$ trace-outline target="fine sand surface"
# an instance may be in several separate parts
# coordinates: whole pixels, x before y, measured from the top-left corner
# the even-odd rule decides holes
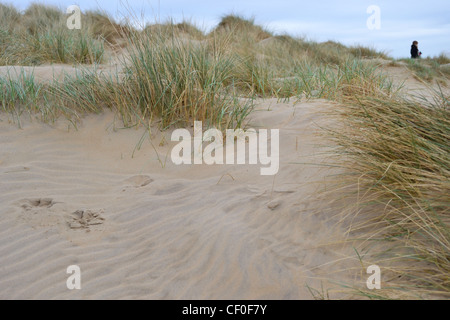
[[[63,120],[51,126],[35,121],[24,121],[21,129],[9,122],[5,114],[0,115],[0,298],[78,299],[83,298],[115,299],[124,298],[164,299],[313,299],[306,286],[340,289],[339,282],[362,287],[366,280],[352,248],[337,245],[344,237],[344,226],[336,226],[332,216],[334,208],[318,196],[327,176],[334,173],[325,163],[323,140],[317,134],[328,121],[321,111],[335,105],[325,100],[279,102],[271,99],[259,102],[249,124],[253,128],[280,128],[280,168],[277,176],[260,176],[260,165],[173,165],[169,152],[176,143],[170,142],[170,131],[161,134],[154,130],[151,144],[144,129],[120,129],[120,124],[110,112],[85,118],[76,131]],[[81,269],[81,290],[68,290],[66,268],[77,264]],[[331,291],[330,298],[342,297],[339,292]],[[143,136],[143,142],[139,150],[134,150]]]
[[[9,79],[19,79],[24,75],[28,77],[32,76],[37,83],[49,83],[53,81],[61,82],[66,77],[74,78],[78,75],[82,75],[84,70],[88,72],[96,71],[98,74],[102,74],[110,75],[121,71],[120,67],[116,65],[100,65],[95,67],[91,66],[73,66],[61,64],[52,64],[54,65],[30,66],[0,66],[0,76]]]
[[[450,89],[448,81],[441,79],[441,84],[438,84],[436,80],[429,82],[416,78],[410,69],[408,69],[405,62],[399,62],[397,66],[390,66],[390,60],[378,59],[366,59],[367,63],[373,64],[379,67],[380,72],[388,76],[393,82],[396,87],[402,87],[404,92],[407,93],[408,98],[422,102],[424,98],[430,102],[434,102],[434,96],[441,91],[445,95],[450,95]]]
[[[110,56],[108,63],[97,65],[78,65],[56,64],[47,64],[36,66],[0,66],[0,77],[15,79],[19,79],[22,75],[33,76],[35,81],[38,83],[50,83],[54,81],[61,82],[66,77],[74,78],[77,75],[81,75],[83,71],[91,72],[95,71],[99,74],[104,74],[107,76],[122,72],[122,60],[127,59],[127,53],[121,50],[120,54],[114,53],[108,53]]]

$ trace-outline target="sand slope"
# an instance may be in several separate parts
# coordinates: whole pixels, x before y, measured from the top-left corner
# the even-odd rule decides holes
[[[77,131],[70,129],[63,120],[52,127],[38,122],[26,122],[22,130],[11,124],[2,116],[0,124],[0,276],[0,298],[88,298],[113,299],[124,298],[181,299],[312,299],[305,285],[320,287],[321,280],[365,281],[359,274],[338,272],[342,268],[358,267],[358,262],[353,259],[335,262],[352,253],[351,249],[323,245],[342,238],[342,230],[335,228],[325,213],[331,208],[317,200],[317,192],[329,169],[320,165],[324,158],[315,133],[322,119],[319,110],[334,104],[323,101],[295,103],[278,103],[275,99],[259,103],[250,124],[254,128],[280,128],[280,170],[277,176],[260,176],[260,165],[173,165],[167,156],[174,143],[170,142],[170,132],[153,135],[153,148],[147,137],[139,150],[134,150],[145,130],[119,130],[111,113],[88,116]],[[82,273],[82,290],[69,291],[66,286],[66,268],[73,264],[79,265]]]

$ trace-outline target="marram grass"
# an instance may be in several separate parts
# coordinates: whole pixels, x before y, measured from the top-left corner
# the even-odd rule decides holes
[[[377,249],[372,254],[372,261],[376,264],[385,264],[392,281],[384,282],[385,290],[376,294],[386,297],[420,298],[435,297],[450,297],[450,200],[448,196],[450,192],[450,114],[448,97],[437,92],[435,101],[426,105],[420,102],[407,100],[398,96],[390,96],[380,93],[376,95],[366,95],[357,94],[347,103],[338,108],[336,115],[342,125],[331,133],[332,137],[338,146],[335,151],[342,166],[347,169],[348,174],[341,177],[340,185],[354,185],[357,189],[356,201],[352,213],[348,216],[352,222],[349,232],[350,236],[366,239],[363,243],[364,247],[372,242]],[[370,290],[359,293],[371,298]],[[382,250],[379,246],[380,242],[386,243]],[[395,289],[388,289],[395,285]]]
[[[284,35],[275,36],[269,31],[242,17],[226,15],[217,28],[207,34],[186,23],[147,26],[142,32],[129,26],[120,25],[98,12],[84,13],[87,30],[70,32],[64,28],[64,14],[57,9],[36,5],[21,13],[10,6],[0,5],[0,65],[32,65],[52,62],[93,64],[103,62],[106,51],[125,41],[126,56],[117,71],[101,73],[97,68],[83,69],[59,82],[38,83],[31,74],[21,73],[18,77],[0,76],[0,108],[20,124],[21,115],[36,116],[44,121],[53,121],[62,116],[75,123],[85,115],[111,109],[120,116],[126,127],[159,123],[162,129],[179,126],[198,120],[221,129],[243,127],[252,109],[252,100],[256,97],[299,98],[323,98],[341,102],[333,111],[340,130],[330,131],[334,143],[337,160],[349,173],[340,177],[339,186],[357,186],[357,201],[346,209],[352,222],[349,234],[365,239],[364,243],[385,243],[385,249],[375,246],[370,258],[376,263],[390,263],[386,268],[396,286],[374,294],[363,290],[357,293],[373,298],[449,296],[450,281],[449,246],[449,153],[450,119],[448,98],[440,92],[432,103],[422,100],[408,101],[401,97],[399,90],[378,68],[362,61],[369,58],[389,59],[384,53],[358,46],[349,48],[335,42],[317,43]],[[431,81],[437,77],[447,77],[448,58],[440,56],[430,60],[408,61],[407,67],[414,71],[418,78]]]

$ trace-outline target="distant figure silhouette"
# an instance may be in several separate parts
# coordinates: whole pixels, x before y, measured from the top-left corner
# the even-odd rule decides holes
[[[412,60],[420,57],[422,53],[419,51],[418,46],[418,41],[413,41],[412,46],[411,44],[411,49],[410,51]]]

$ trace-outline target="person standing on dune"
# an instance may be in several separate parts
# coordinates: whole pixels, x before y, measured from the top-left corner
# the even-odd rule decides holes
[[[419,51],[418,46],[418,41],[413,41],[412,46],[411,44],[411,49],[410,51],[412,60],[420,57],[422,53]]]

